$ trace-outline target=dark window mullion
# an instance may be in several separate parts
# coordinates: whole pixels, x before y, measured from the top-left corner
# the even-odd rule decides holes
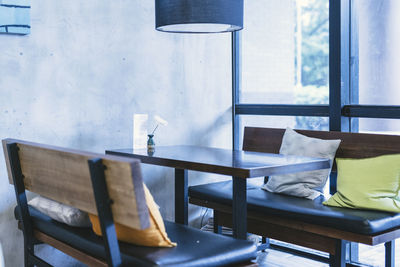
[[[342,106],[349,104],[350,96],[350,42],[350,1],[346,0],[330,0],[329,3],[329,106],[330,110],[329,123],[331,131],[350,131],[350,119],[342,116]]]
[[[234,31],[231,35],[232,70],[232,150],[240,150],[239,146],[240,140],[239,141],[240,132],[239,117],[236,111],[236,107],[239,102],[239,98],[241,87],[241,32]]]
[[[350,0],[350,21],[349,19],[350,26],[349,38],[350,46],[350,74],[349,72],[350,80],[350,85],[349,104],[351,105],[359,103],[359,22],[358,13],[356,5],[356,0]],[[359,120],[356,118],[352,118],[350,121],[350,132],[359,132]],[[342,110],[342,116],[347,116],[344,113],[344,107]]]
[[[385,106],[365,105],[346,105],[343,107],[342,114],[343,116],[357,118],[374,118],[395,119],[400,119],[400,106]]]
[[[329,3],[329,104],[330,111],[329,118],[329,130],[341,131],[341,55],[341,0],[330,0]]]
[[[329,117],[329,105],[294,105],[272,104],[237,104],[235,108],[235,113],[238,115],[267,115],[290,116],[306,116]]]

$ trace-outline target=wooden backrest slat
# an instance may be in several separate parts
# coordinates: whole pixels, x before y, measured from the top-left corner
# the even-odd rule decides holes
[[[149,216],[145,199],[143,198],[144,192],[139,160],[100,154],[91,153],[39,144],[18,140],[6,139],[2,141],[10,176],[11,174],[10,165],[6,145],[12,143],[16,143],[19,149],[18,153],[26,190],[30,191],[54,200],[77,208],[90,213],[97,215],[97,212],[89,169],[88,162],[89,159],[101,158],[105,167],[105,174],[109,195],[113,202],[112,207],[113,218],[115,222],[138,229],[142,229],[147,224]],[[11,184],[13,178],[9,177]],[[138,196],[142,197],[143,199],[136,198]]]
[[[12,178],[11,169],[8,154],[6,146],[7,144],[7,139],[3,139],[2,142],[3,151],[6,164],[6,166],[8,177],[9,183],[11,184],[13,183]]]
[[[342,140],[335,157],[344,158],[365,158],[388,154],[400,153],[400,136],[394,135],[369,134],[361,133],[352,133],[328,131],[296,130],[299,133],[311,137],[323,139],[338,139]],[[245,127],[243,143],[243,150],[250,151],[273,153],[279,153],[280,146],[285,129],[269,128]]]

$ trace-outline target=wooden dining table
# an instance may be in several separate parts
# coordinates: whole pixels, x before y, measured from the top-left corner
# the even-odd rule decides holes
[[[224,175],[231,176],[233,181],[233,205],[232,209],[233,219],[233,234],[235,238],[246,239],[247,233],[247,195],[246,190],[248,178],[260,177],[330,168],[330,159],[325,159],[266,153],[233,150],[217,148],[194,146],[180,146],[164,146],[156,147],[154,152],[150,152],[146,149],[130,149],[132,148],[106,150],[106,154],[110,154],[135,158],[140,159],[142,163],[175,168],[175,221],[184,224],[188,224],[188,170],[219,174]]]

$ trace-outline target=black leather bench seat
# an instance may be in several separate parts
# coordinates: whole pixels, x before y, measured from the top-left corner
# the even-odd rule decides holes
[[[173,248],[157,248],[137,246],[120,242],[120,247],[124,265],[131,266],[216,266],[218,262],[220,265],[228,265],[234,262],[247,262],[256,257],[256,246],[251,242],[240,240],[235,240],[231,238],[202,231],[182,225],[165,221],[166,230],[171,240],[178,243],[178,246]],[[83,228],[71,227],[65,224],[53,220],[47,216],[33,208],[29,207],[30,214],[33,221],[34,228],[91,255],[101,259],[105,258],[102,238],[95,235],[91,228]],[[16,220],[20,217],[16,208],[15,214]]]
[[[255,211],[262,214],[273,215],[284,217],[335,228],[355,233],[372,235],[400,226],[400,214],[386,212],[329,207],[322,204],[325,199],[322,195],[315,200],[311,200],[279,194],[271,193],[261,189],[262,183],[261,179],[248,179],[247,193],[248,211]],[[194,186],[189,187],[189,197],[232,206],[232,181],[226,181],[224,182],[212,183]]]

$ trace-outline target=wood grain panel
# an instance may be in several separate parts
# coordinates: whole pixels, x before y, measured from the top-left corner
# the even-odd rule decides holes
[[[283,226],[278,224],[264,221],[260,222],[259,220],[248,217],[248,232],[253,233],[270,238],[314,249],[321,251],[327,252],[334,255],[335,253],[335,249],[336,239],[335,239],[305,231],[301,231],[288,227]],[[220,224],[228,227],[232,227],[232,223],[231,214],[219,212],[218,217]]]
[[[113,203],[112,208],[113,217],[115,222],[138,229],[146,228],[149,224],[147,205],[144,199],[136,200],[136,195],[144,196],[143,185],[140,168],[140,161],[137,160],[60,148],[17,140],[7,139],[3,143],[17,143],[19,150],[18,154],[20,159],[22,172],[26,189],[51,199],[77,208],[96,215],[97,213],[89,170],[88,163],[88,159],[101,158],[106,168],[105,174],[109,195]],[[133,179],[136,179],[135,184],[142,188],[134,188],[134,183]],[[135,173],[135,177],[132,177],[132,173]]]
[[[10,167],[9,159],[6,147],[6,140],[2,140],[2,142],[4,157],[6,162],[6,166],[8,177],[9,183],[12,184],[11,168]]]
[[[311,137],[329,140],[336,139],[340,139],[341,143],[338,150],[337,149],[336,157],[343,158],[365,158],[378,156],[388,154],[393,154],[400,153],[400,135],[394,135],[371,134],[359,133],[352,133],[329,131],[295,130],[299,133]],[[250,151],[273,153],[279,153],[279,151],[285,129],[269,128],[245,127],[243,143],[243,150]],[[335,170],[335,166],[333,166],[333,170]]]
[[[108,265],[105,261],[98,259],[87,254],[77,249],[46,234],[37,230],[34,230],[34,234],[35,238],[42,242],[50,245],[55,248],[76,259],[89,266],[98,267],[107,267]]]
[[[288,157],[281,155],[268,153],[263,153],[215,148],[192,146],[162,146],[157,148],[153,155],[149,155],[147,149],[125,149],[107,150],[106,154],[129,157],[140,159],[143,163],[176,168],[220,174],[243,178],[248,178],[287,173],[294,172],[298,172],[329,168],[330,164],[328,160],[317,158]]]
[[[254,262],[248,261],[250,262],[238,263],[231,265],[227,265],[230,267],[255,267],[260,266],[255,262]]]

